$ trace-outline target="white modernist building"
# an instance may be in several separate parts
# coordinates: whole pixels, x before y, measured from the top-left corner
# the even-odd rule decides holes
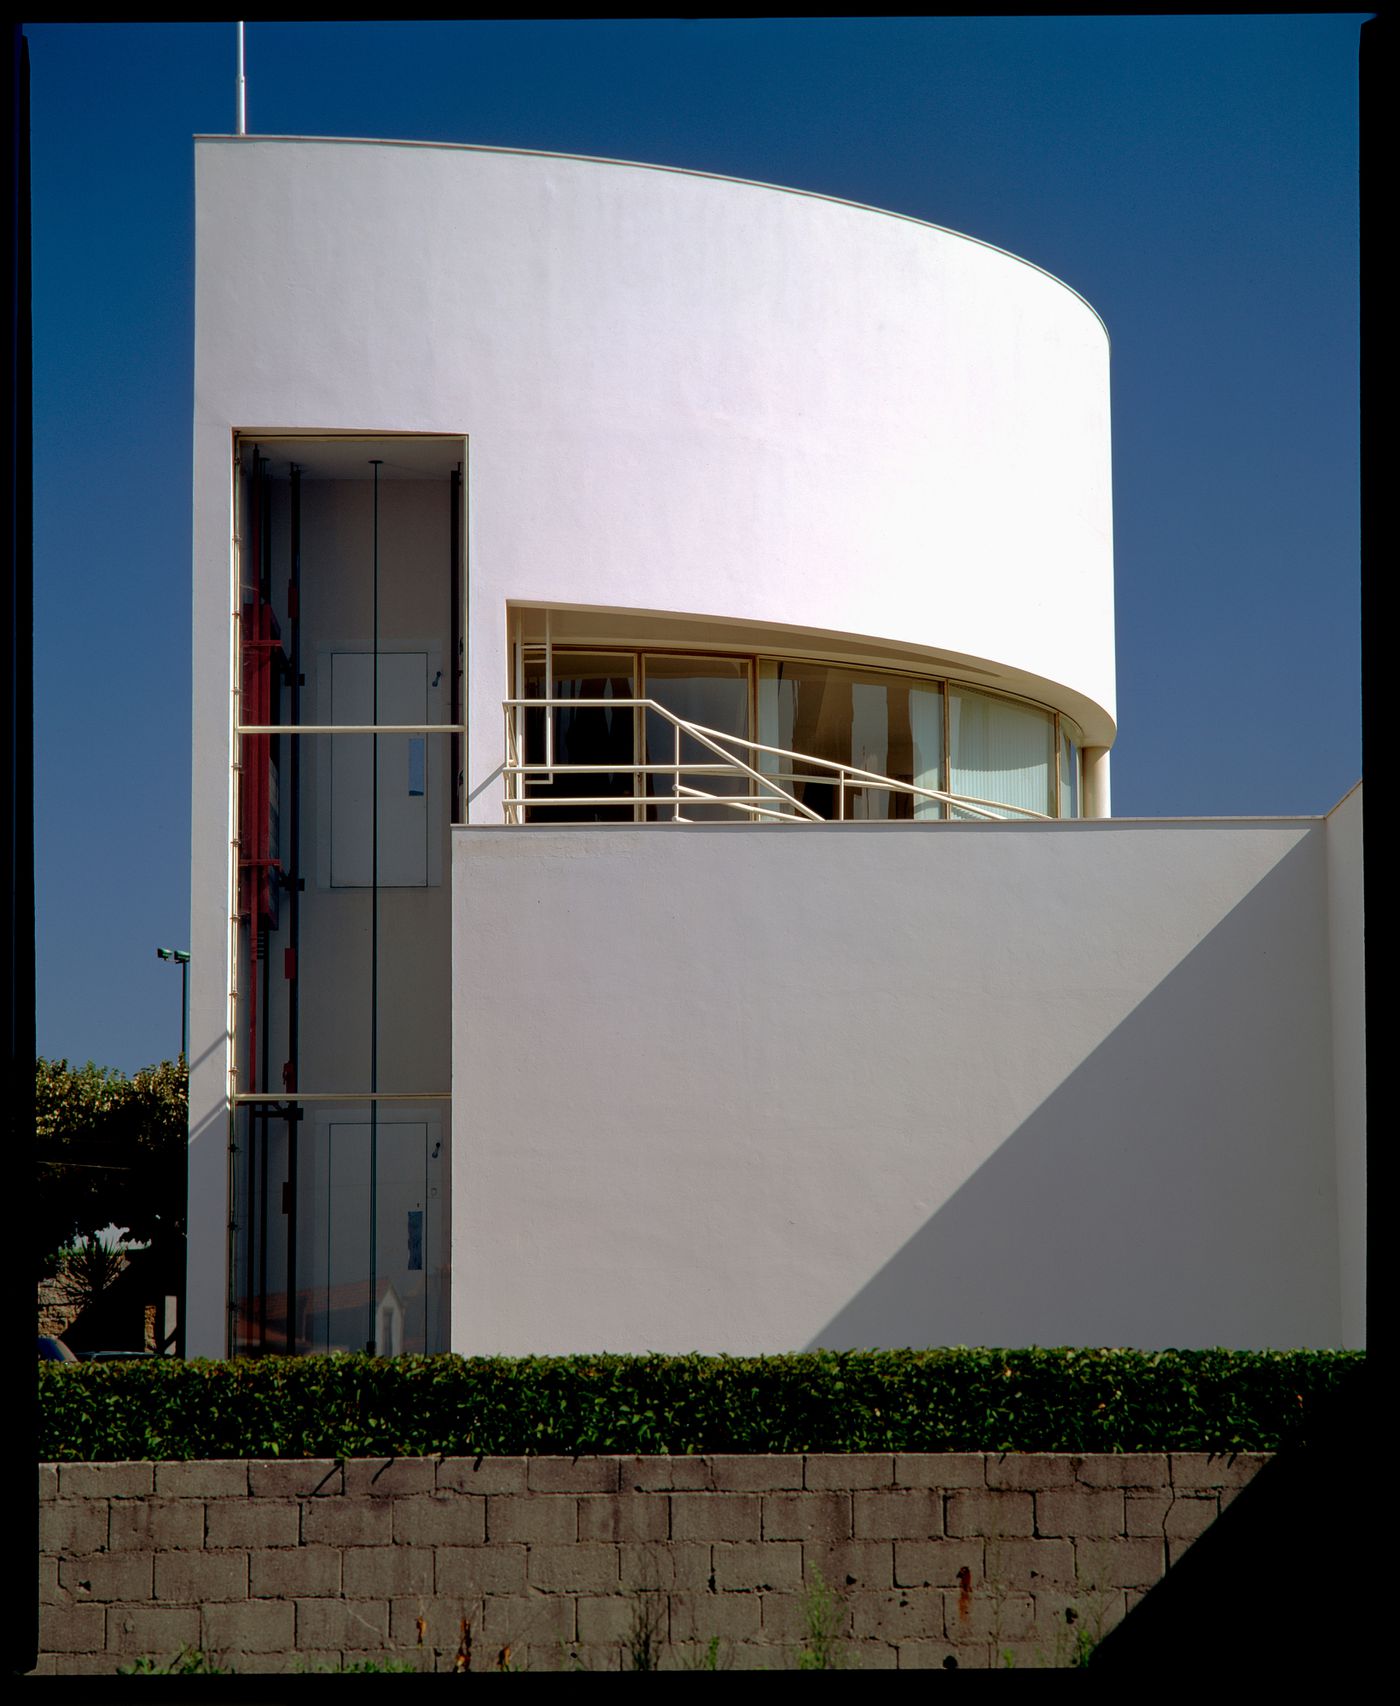
[[[1361,1343],[1363,1056],[1359,789],[1324,820],[1110,820],[1109,753],[1115,731],[1108,336],[1092,309],[1044,271],[976,240],[835,199],[649,166],[476,148],[224,136],[198,142],[189,1351],[734,1351],[910,1344],[1344,1345]]]

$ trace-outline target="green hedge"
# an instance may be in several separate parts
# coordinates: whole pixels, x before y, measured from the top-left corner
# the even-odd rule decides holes
[[[366,1357],[362,1355],[225,1361],[40,1364],[40,1460],[93,1460],[423,1455],[745,1453],[1002,1450],[1041,1451],[1270,1450],[1305,1436],[1327,1400],[1364,1365],[1362,1353],[951,1349],[760,1356],[610,1356],[555,1358]]]

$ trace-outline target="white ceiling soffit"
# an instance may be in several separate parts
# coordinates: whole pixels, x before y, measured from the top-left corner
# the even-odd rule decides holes
[[[375,437],[264,434],[242,433],[241,444],[254,445],[269,459],[269,471],[274,478],[285,478],[293,462],[300,468],[303,479],[351,481],[373,478],[373,459],[380,460],[380,480],[445,481],[464,458],[464,440],[460,437],[385,436]]]

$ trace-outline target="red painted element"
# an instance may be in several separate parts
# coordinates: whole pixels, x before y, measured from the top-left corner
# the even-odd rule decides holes
[[[284,976],[289,981],[294,981],[297,976],[297,958],[295,948],[288,947],[284,952]]]
[[[960,1620],[966,1621],[970,1615],[972,1593],[971,1586],[972,1577],[969,1567],[961,1566],[957,1573],[959,1588],[958,1614]]]

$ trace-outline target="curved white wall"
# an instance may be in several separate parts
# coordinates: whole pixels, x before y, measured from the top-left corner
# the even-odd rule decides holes
[[[876,637],[997,664],[995,680],[1073,713],[1092,747],[1113,740],[1114,674],[1107,335],[1083,300],[1039,269],[980,243],[915,221],[809,195],[659,168],[477,149],[293,140],[207,139],[198,145],[197,421],[214,429],[224,458],[229,427],[462,433],[470,437],[471,788],[499,762],[506,600],[675,611]]]

